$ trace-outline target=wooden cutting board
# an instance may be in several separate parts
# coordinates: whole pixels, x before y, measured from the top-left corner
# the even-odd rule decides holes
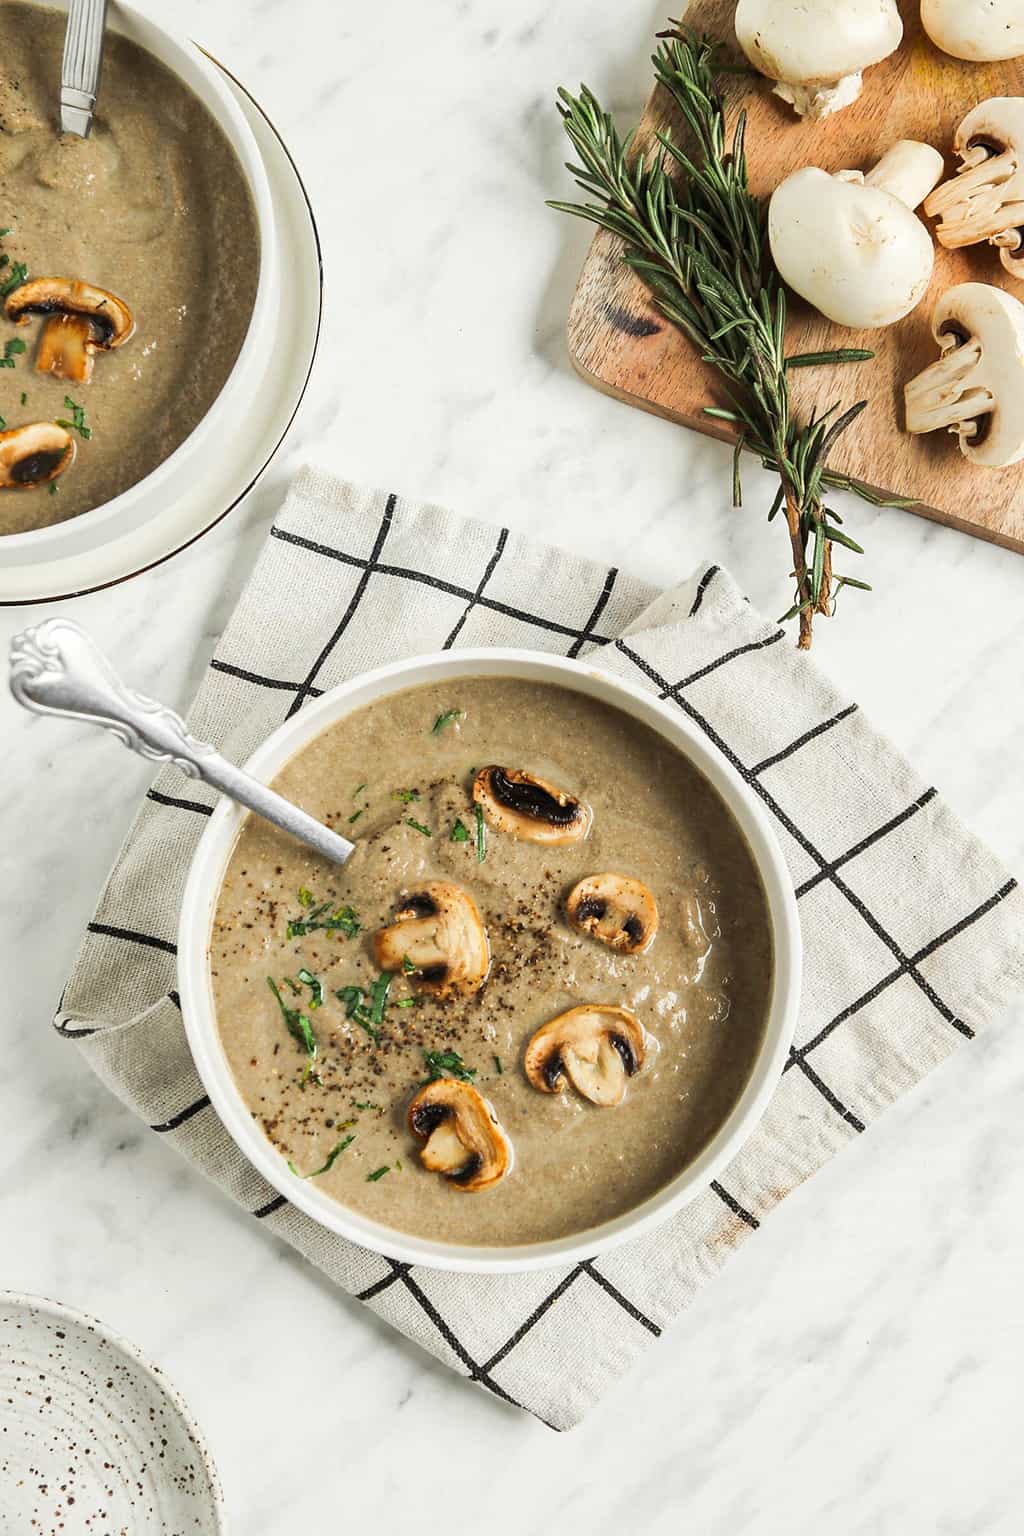
[[[910,316],[886,330],[861,333],[834,327],[796,298],[791,302],[787,349],[797,354],[840,345],[875,349],[872,362],[800,371],[792,377],[792,395],[802,416],[841,399],[845,406],[865,397],[870,405],[832,451],[831,466],[888,495],[918,498],[920,514],[1024,552],[1024,463],[1000,471],[969,465],[945,432],[915,438],[903,432],[903,384],[939,356],[928,325],[936,298],[950,285],[969,280],[998,284],[1024,301],[1024,285],[1006,274],[995,250],[986,245],[958,253],[937,249],[930,293]],[[792,169],[811,163],[827,170],[870,167],[891,144],[902,138],[924,139],[945,153],[950,171],[956,166],[949,147],[957,124],[975,104],[993,95],[1024,95],[1024,60],[978,66],[954,60],[936,50],[920,27],[919,0],[900,0],[906,36],[897,54],[866,72],[864,91],[856,103],[818,123],[803,122],[771,92],[770,83],[748,75],[721,76],[731,122],[741,104],[748,110],[747,148],[753,192],[767,196]],[[608,394],[716,437],[730,438],[729,427],[701,414],[705,404],[725,405],[713,374],[678,331],[654,310],[642,281],[621,263],[617,238],[599,230],[588,255],[571,308],[568,330],[571,357],[580,374]],[[728,41],[735,54],[732,0],[693,0],[685,20],[697,30]],[[641,148],[650,143],[656,128],[670,128],[680,136],[677,112],[659,86],[649,99],[637,138]]]

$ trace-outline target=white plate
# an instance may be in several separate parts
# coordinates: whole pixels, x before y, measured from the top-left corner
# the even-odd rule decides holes
[[[216,1473],[198,1429],[179,1395],[135,1349],[95,1320],[48,1300],[0,1292],[0,1536],[51,1536],[97,1536],[217,1536],[225,1530],[222,1498]]]
[[[6,559],[0,538],[0,606],[51,601],[83,594],[121,581],[154,566],[191,544],[235,508],[263,473],[279,447],[303,398],[316,353],[322,314],[323,282],[319,237],[307,193],[280,133],[244,87],[217,61],[213,60],[225,77],[255,137],[269,181],[278,236],[280,269],[292,278],[281,286],[275,336],[266,350],[268,365],[265,377],[254,379],[245,415],[232,425],[231,451],[212,461],[192,494],[160,508],[159,514],[120,536],[57,560],[40,550],[20,559]]]

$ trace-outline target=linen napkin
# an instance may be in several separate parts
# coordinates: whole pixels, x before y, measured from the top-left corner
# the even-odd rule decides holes
[[[279,1196],[237,1151],[208,1102],[188,1051],[175,988],[175,927],[188,864],[217,796],[171,768],[159,774],[126,840],[80,951],[55,1024],[119,1098],[235,1200],[352,1294],[453,1369],[560,1430],[574,1425],[785,1196],[959,1044],[993,1019],[1024,982],[1024,903],[1015,882],[848,700],[842,698],[781,630],[756,614],[724,571],[712,565],[666,594],[618,572],[478,522],[305,470],[292,487],[192,707],[189,728],[239,762],[307,700],[366,668],[426,651],[478,645],[514,645],[587,658],[673,702],[723,751],[770,812],[798,894],[805,946],[804,992],[795,1045],[765,1119],[719,1181],[662,1228],[599,1259],[548,1272],[486,1277],[432,1271],[397,1263],[329,1234]]]

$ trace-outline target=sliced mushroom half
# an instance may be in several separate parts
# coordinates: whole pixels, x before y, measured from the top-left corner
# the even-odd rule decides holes
[[[567,792],[523,770],[510,770],[494,764],[479,769],[473,784],[473,799],[482,809],[487,820],[495,829],[523,840],[555,845],[574,843],[586,837],[591,823],[591,809]]]
[[[469,996],[481,986],[489,967],[489,945],[480,914],[472,897],[454,882],[435,881],[403,897],[394,922],[376,933],[373,942],[376,964],[384,971],[407,969],[406,960],[415,970],[416,986],[440,996]]]
[[[956,174],[931,192],[924,205],[926,214],[939,220],[936,234],[942,247],[957,249],[986,242],[999,249],[1002,264],[1011,275],[1024,280],[1024,99],[1017,97],[990,98],[977,106],[959,123],[952,146],[961,163]]]
[[[411,1134],[424,1144],[420,1152],[421,1161],[426,1170],[441,1174],[457,1188],[465,1192],[475,1192],[491,1187],[503,1177],[512,1165],[512,1146],[491,1105],[471,1084],[450,1078],[440,1078],[420,1088],[409,1107],[408,1124]]]
[[[653,893],[641,881],[615,873],[602,873],[586,877],[573,888],[566,901],[566,910],[569,921],[574,928],[595,938],[614,950],[630,953],[643,953],[651,946],[658,928],[658,909]]]
[[[58,277],[43,277],[30,280],[12,291],[4,302],[7,318],[19,325],[26,323],[34,314],[50,316],[42,334],[36,361],[37,371],[54,375],[70,382],[85,383],[91,378],[95,352],[116,349],[129,340],[134,332],[134,321],[128,306],[114,294],[84,282]]]
[[[0,489],[29,489],[54,480],[67,469],[74,460],[76,449],[72,436],[63,428],[52,422],[35,422],[0,432]]]
[[[635,1016],[621,1006],[590,1004],[570,1009],[544,1025],[534,1033],[527,1046],[524,1062],[526,1074],[531,1084],[541,1092],[558,1093],[565,1075],[580,1094],[594,1104],[604,1107],[619,1105],[624,1098],[628,1079],[642,1067],[645,1053],[643,1030]]]

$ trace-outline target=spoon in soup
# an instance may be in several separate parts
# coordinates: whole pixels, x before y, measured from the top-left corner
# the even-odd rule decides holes
[[[62,132],[85,138],[90,132],[100,80],[107,5],[107,0],[70,0],[61,73],[60,112]]]
[[[103,653],[76,622],[52,617],[11,639],[9,685],[15,700],[29,711],[84,721],[104,727],[133,752],[149,761],[171,763],[185,774],[202,781],[282,829],[334,863],[343,864],[355,850],[353,844],[227,760],[210,745],[193,738],[177,713],[126,686]]]

